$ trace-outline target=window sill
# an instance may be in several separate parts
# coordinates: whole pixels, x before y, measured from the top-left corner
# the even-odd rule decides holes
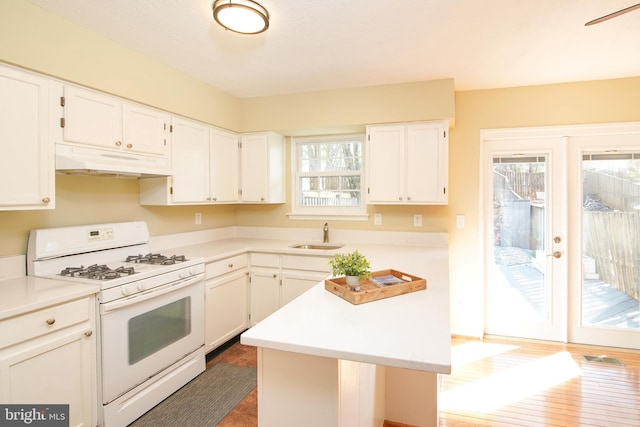
[[[306,213],[287,213],[288,218],[292,220],[333,220],[356,221],[367,221],[369,217],[368,213],[350,214],[340,214]]]

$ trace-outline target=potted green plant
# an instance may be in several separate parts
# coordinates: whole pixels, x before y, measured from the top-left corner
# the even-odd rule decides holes
[[[353,252],[345,254],[339,253],[333,256],[329,261],[334,276],[338,276],[342,275],[346,276],[346,280],[347,284],[351,289],[355,289],[359,286],[359,282],[368,279],[370,276],[370,264],[366,257],[356,250]]]

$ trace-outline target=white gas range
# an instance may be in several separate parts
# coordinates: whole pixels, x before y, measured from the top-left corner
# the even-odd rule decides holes
[[[27,271],[29,275],[101,286],[97,296],[99,317],[98,322],[99,420],[101,425],[109,427],[127,425],[205,370],[204,338],[204,263],[202,258],[189,259],[183,255],[164,255],[150,252],[148,227],[144,221],[114,223],[33,230],[30,234],[27,255]]]

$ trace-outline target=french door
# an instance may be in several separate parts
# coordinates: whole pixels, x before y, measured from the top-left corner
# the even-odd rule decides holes
[[[484,231],[485,311],[485,333],[490,334],[640,349],[640,123],[521,129],[488,130],[482,132],[482,207]]]
[[[564,171],[566,138],[511,139],[489,134],[483,140],[483,164],[485,236],[484,242],[485,264],[485,332],[491,334],[562,341],[566,340],[567,274],[566,240],[567,236],[566,211],[566,184]]]

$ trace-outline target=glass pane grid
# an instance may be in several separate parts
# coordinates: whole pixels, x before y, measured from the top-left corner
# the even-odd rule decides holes
[[[362,158],[362,141],[358,139],[328,137],[326,141],[297,142],[298,162],[297,180],[298,192],[298,207],[360,207],[362,203],[361,190]]]

